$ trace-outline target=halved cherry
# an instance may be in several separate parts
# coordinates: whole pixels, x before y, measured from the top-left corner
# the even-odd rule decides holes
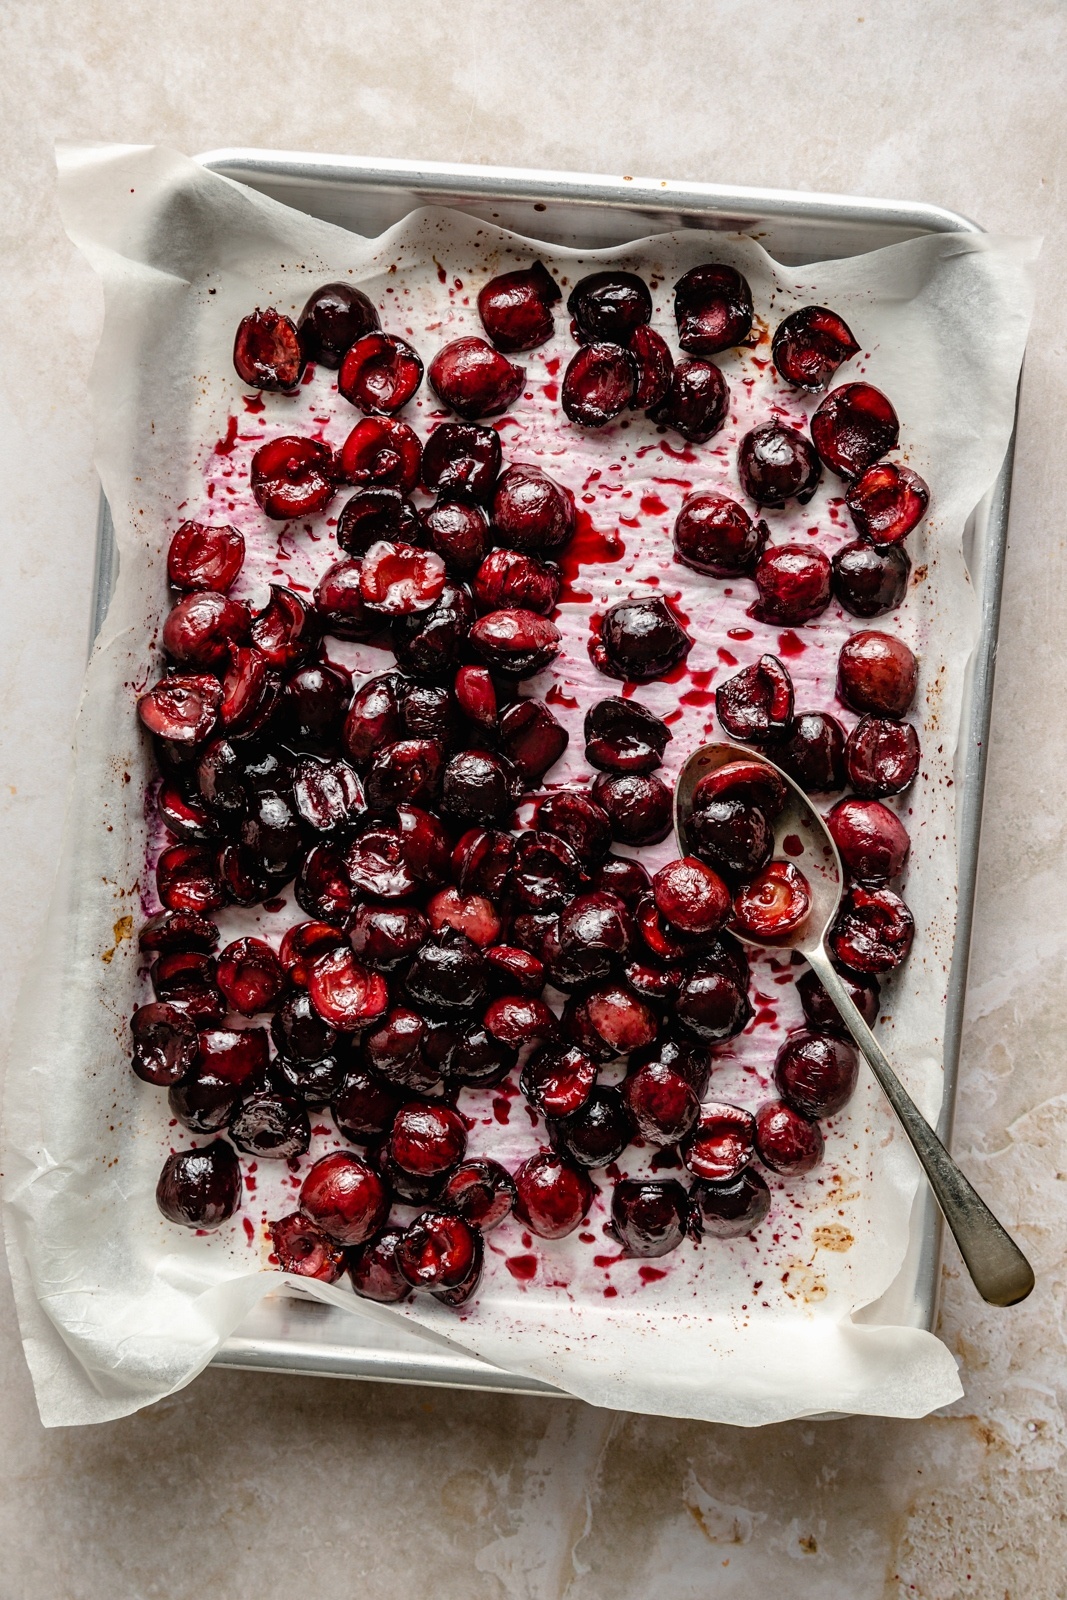
[[[820,615],[830,603],[832,570],[830,561],[823,552],[809,545],[786,544],[769,547],[761,556],[754,573],[759,598],[751,614],[759,620],[798,626]]]
[[[673,537],[675,555],[680,562],[695,571],[718,577],[733,577],[752,572],[769,532],[764,522],[753,523],[746,510],[735,500],[711,491],[696,491],[686,496],[675,523]]]
[[[298,988],[306,987],[311,964],[320,956],[328,952],[345,946],[345,935],[334,925],[320,921],[304,921],[291,926],[283,936],[279,951],[280,962],[290,982]]]
[[[336,1282],[342,1276],[345,1266],[345,1258],[343,1250],[309,1220],[297,1211],[268,1224],[274,1251],[278,1261],[278,1270],[328,1283]]]
[[[781,508],[793,497],[803,506],[813,497],[820,479],[819,460],[809,441],[796,429],[775,420],[758,425],[743,437],[738,450],[737,469],[742,489],[760,506]]]
[[[217,679],[204,675],[171,676],[157,684],[138,700],[138,715],[143,725],[152,733],[164,739],[180,744],[193,744],[205,740],[216,724],[222,697],[222,687]]]
[[[372,484],[361,488],[346,501],[339,516],[335,535],[340,548],[351,555],[362,556],[372,543],[383,539],[415,543],[421,539],[420,521],[414,507],[397,487]]]
[[[328,568],[319,581],[315,591],[315,602],[322,629],[337,638],[360,641],[367,640],[380,625],[380,619],[368,613],[360,593],[359,584],[361,565],[359,560],[350,558],[340,560]]]
[[[653,894],[656,907],[672,926],[687,934],[703,935],[714,932],[725,923],[730,913],[731,903],[730,891],[718,874],[695,857],[684,857],[666,864],[653,877]]]
[[[165,621],[162,633],[163,647],[172,659],[187,667],[218,668],[226,662],[231,644],[248,639],[250,619],[247,605],[209,590],[188,593],[172,608]]]
[[[514,462],[502,473],[495,490],[492,509],[492,521],[502,544],[524,551],[552,551],[566,544],[575,530],[575,507],[573,494],[538,467]]]
[[[346,352],[359,337],[379,327],[379,314],[368,296],[354,285],[344,282],[332,282],[321,286],[312,293],[300,314],[297,324],[302,349],[309,359],[332,369],[339,367]]]
[[[349,483],[395,487],[405,494],[415,487],[418,481],[423,448],[416,433],[406,424],[391,417],[366,417],[357,424],[343,444],[340,455],[341,471]]]
[[[229,589],[240,572],[245,557],[245,542],[242,534],[230,525],[210,525],[187,521],[179,526],[172,538],[168,551],[167,565],[169,582],[176,588],[184,591],[211,590],[223,593]]]
[[[170,1087],[184,1077],[194,1066],[197,1055],[197,1028],[194,1020],[175,1005],[159,1002],[153,1002],[136,1009],[130,1023],[133,1042],[132,1066],[135,1074],[143,1080],[160,1087]]]
[[[595,343],[582,346],[572,358],[565,371],[561,393],[561,401],[564,412],[570,420],[588,428],[602,427],[634,403],[637,389],[638,371],[636,363],[627,351],[617,344]]]
[[[689,353],[701,356],[713,355],[741,344],[750,335],[753,319],[753,304],[750,286],[742,274],[732,267],[718,263],[705,263],[689,269],[675,284],[674,307],[680,346]]]
[[[349,848],[344,859],[347,876],[356,891],[380,899],[389,900],[406,898],[416,888],[418,880],[406,859],[401,831],[396,827],[378,826],[364,831]]]
[[[551,663],[560,652],[561,636],[557,627],[545,617],[522,609],[506,609],[492,612],[478,620],[470,631],[470,644],[491,669],[509,677],[522,678],[532,676]]]
[[[505,412],[522,393],[525,382],[525,368],[512,363],[485,341],[474,336],[453,340],[437,352],[430,364],[428,376],[431,386],[443,404],[470,422]]]
[[[354,1032],[367,1028],[388,1011],[388,990],[384,977],[359,964],[350,950],[338,949],[317,957],[308,970],[308,995],[316,1011],[328,1024],[339,1032]]]
[[[146,952],[162,952],[172,950],[199,950],[209,953],[217,947],[219,936],[218,928],[212,920],[200,913],[188,911],[161,912],[144,923],[138,937],[139,948]]]
[[[478,294],[477,306],[486,333],[496,348],[510,354],[527,351],[546,343],[554,331],[553,305],[562,298],[561,289],[541,261],[535,261],[531,267],[498,275],[485,284]]]
[[[278,957],[270,945],[260,939],[245,937],[232,942],[220,952],[216,962],[217,983],[230,1008],[246,1016],[272,1010],[284,991],[285,975]]]
[[[631,1115],[641,1136],[654,1146],[667,1146],[685,1138],[692,1130],[700,1114],[700,1102],[692,1086],[682,1075],[663,1063],[651,1063],[630,1074],[623,1083],[622,1091]]]
[[[878,975],[895,970],[909,955],[914,935],[914,919],[904,900],[892,890],[885,888],[868,889],[855,885],[846,893],[828,939],[835,962],[860,975]]]
[[[652,296],[646,283],[636,274],[615,269],[608,269],[579,278],[568,298],[567,306],[576,326],[576,335],[583,343],[608,342],[626,344],[636,329],[649,322],[652,312]]]
[[[292,394],[298,389],[305,365],[296,326],[290,318],[269,307],[262,311],[258,309],[241,320],[236,333],[233,354],[234,367],[243,382],[263,390]]]
[[[201,912],[217,909],[225,903],[225,896],[217,872],[215,853],[197,846],[184,844],[170,847],[162,852],[156,866],[157,893],[163,906],[170,910]]]
[[[315,1162],[308,1172],[300,1190],[299,1204],[301,1213],[337,1243],[347,1246],[361,1245],[379,1230],[388,1213],[389,1195],[381,1177],[365,1160],[348,1152],[336,1151]]]
[[[545,1116],[560,1118],[574,1114],[585,1104],[597,1080],[598,1067],[589,1055],[576,1046],[551,1043],[544,1045],[527,1061],[522,1073],[520,1084],[523,1094]]]
[[[268,517],[278,520],[309,516],[324,510],[335,493],[335,461],[330,447],[318,439],[294,436],[280,436],[261,446],[252,458],[250,482],[255,499]]]
[[[421,471],[422,488],[443,497],[457,495],[467,496],[479,503],[486,503],[491,497],[501,466],[501,446],[499,434],[494,429],[469,423],[449,421],[435,427],[424,447]]]
[[[431,928],[437,933],[446,926],[462,933],[480,947],[492,946],[499,940],[502,930],[501,918],[491,900],[480,894],[462,894],[456,887],[446,887],[437,892],[427,903],[426,912]]]
[[[362,335],[348,350],[341,364],[338,380],[339,392],[367,415],[393,415],[411,400],[421,384],[423,373],[423,363],[416,350],[404,339],[378,331]]]
[[[714,800],[728,798],[741,800],[744,804],[758,807],[768,819],[773,820],[781,812],[787,797],[787,789],[780,776],[764,763],[743,758],[725,764],[700,780],[694,792],[692,804],[694,812],[702,809]]]
[[[467,666],[458,669],[454,682],[454,691],[462,712],[478,725],[487,731],[495,731],[498,716],[496,690],[488,670],[480,667]]]
[[[415,1219],[402,1236],[396,1247],[395,1260],[401,1276],[415,1289],[448,1290],[462,1287],[479,1265],[481,1249],[480,1238],[462,1217],[439,1211],[427,1211]]]
[[[673,357],[664,339],[648,325],[641,325],[632,333],[627,349],[637,368],[636,388],[630,404],[633,409],[646,410],[660,403],[670,391],[674,370]]]
[[[281,585],[271,584],[269,602],[252,618],[251,631],[252,642],[272,666],[287,669],[297,666],[310,655],[319,639],[314,612],[294,591]]]
[[[444,589],[446,573],[445,564],[438,554],[409,545],[382,540],[371,545],[363,559],[360,577],[360,593],[367,608],[385,616],[403,616],[428,610],[435,604]]]
[[[518,1048],[531,1043],[540,1043],[550,1039],[557,1033],[557,1018],[542,999],[517,995],[505,995],[491,1001],[483,1016],[483,1025],[488,1033],[501,1043]]]
[[[772,356],[778,372],[793,386],[815,392],[826,388],[840,365],[858,352],[860,348],[847,324],[839,315],[826,307],[811,305],[802,308],[785,318],[775,331],[772,342]]]
[[[724,1102],[708,1102],[701,1107],[699,1118],[683,1150],[683,1159],[688,1170],[700,1179],[713,1182],[725,1182],[735,1178],[751,1161],[755,1153],[755,1122],[752,1114],[735,1104]]]
[[[846,495],[846,503],[855,526],[860,534],[875,544],[895,544],[904,540],[923,518],[929,506],[930,491],[924,480],[908,468],[884,461],[870,466],[850,486]]]
[[[768,654],[725,681],[716,691],[716,709],[720,722],[730,736],[744,742],[762,742],[786,731],[793,716],[794,697],[792,681],[784,665],[777,657]]]
[[[881,391],[867,383],[852,383],[830,391],[811,419],[811,436],[820,457],[825,466],[842,478],[855,479],[896,446],[899,436],[899,422],[892,404]]]
[[[515,1175],[517,1196],[515,1206],[516,1215],[539,1237],[551,1239],[562,1238],[577,1228],[591,1205],[595,1190],[587,1173],[554,1152],[543,1151],[527,1160]]]
[[[812,899],[810,887],[805,877],[792,862],[776,860],[771,862],[757,877],[741,888],[734,901],[734,921],[739,931],[752,938],[773,940],[786,938],[802,927],[811,910]]]
[[[824,1144],[823,1136],[818,1124],[781,1101],[770,1101],[759,1107],[755,1120],[755,1145],[760,1161],[772,1171],[787,1177],[801,1176],[817,1167],[822,1159]]]
[[[261,727],[273,709],[281,689],[281,676],[271,665],[264,654],[255,645],[230,645],[229,664],[222,678],[223,697],[220,709],[220,722],[227,733],[247,735]]]

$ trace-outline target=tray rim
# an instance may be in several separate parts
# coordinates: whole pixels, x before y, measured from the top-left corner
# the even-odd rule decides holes
[[[523,200],[547,207],[615,208],[638,216],[651,212],[750,226],[762,220],[796,220],[823,225],[894,226],[919,236],[941,233],[984,233],[984,227],[962,214],[934,204],[818,192],[507,167],[236,147],[214,149],[192,158],[200,165],[235,182],[389,191],[449,203]],[[958,895],[957,924],[947,990],[942,1102],[937,1123],[938,1135],[949,1145],[953,1126],[974,907],[1016,433],[1014,427],[997,480],[973,512],[981,568],[980,631],[965,692],[961,744],[964,748],[958,820]],[[352,1378],[563,1398],[565,1391],[460,1354],[371,1351],[330,1341],[242,1336],[239,1331],[224,1343],[211,1364],[247,1370]],[[907,1324],[934,1330],[939,1312],[943,1220],[928,1188],[921,1184],[912,1218],[916,1315]],[[90,644],[103,622],[114,579],[115,549],[109,509],[101,494]]]

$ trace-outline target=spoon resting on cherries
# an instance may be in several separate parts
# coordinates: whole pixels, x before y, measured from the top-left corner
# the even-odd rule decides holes
[[[826,939],[837,917],[844,891],[844,874],[837,848],[826,824],[797,784],[762,754],[725,743],[713,743],[696,750],[680,772],[674,800],[674,824],[680,851],[685,856],[699,855],[700,813],[722,793],[748,800],[774,819],[774,859],[738,897],[732,930],[743,942],[757,948],[794,950],[806,959],[868,1063],[914,1149],[978,1291],[988,1303],[1007,1307],[1028,1297],[1035,1283],[1030,1263],[969,1182],[906,1091],[830,959]],[[885,912],[891,925],[891,906]]]

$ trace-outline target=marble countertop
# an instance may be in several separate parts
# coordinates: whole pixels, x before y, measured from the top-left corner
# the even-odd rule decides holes
[[[869,1420],[790,1424],[755,1432],[602,1413],[571,1403],[212,1371],[150,1412],[98,1429],[45,1431],[39,1425],[5,1284],[0,1322],[0,1591],[7,1600],[289,1595],[295,1579],[324,1599],[433,1593],[435,1600],[703,1600],[775,1585],[792,1600],[1016,1600],[1067,1595],[1064,1267],[1067,1205],[1067,1062],[1063,1048],[1067,923],[1059,913],[1067,816],[1061,707],[1067,688],[1064,503],[1067,498],[1065,345],[1067,13],[1053,0],[956,7],[946,0],[824,1],[817,13],[801,0],[678,0],[668,9],[622,0],[428,1],[404,11],[381,0],[321,0],[313,10],[274,0],[147,7],[125,0],[15,0],[4,11],[4,224],[0,252],[5,359],[0,710],[3,888],[0,894],[0,1026],[6,1041],[14,994],[32,956],[56,854],[87,633],[97,495],[86,384],[102,310],[95,280],[63,235],[55,208],[52,145],[57,137],[168,143],[187,152],[242,145],[644,174],[930,200],[966,213],[994,231],[1044,235],[1037,310],[1024,379],[979,891],[955,1150],[1029,1251],[1040,1279],[1031,1301],[1009,1313],[982,1307],[949,1247],[940,1331],[961,1363],[967,1398],[923,1423]]]

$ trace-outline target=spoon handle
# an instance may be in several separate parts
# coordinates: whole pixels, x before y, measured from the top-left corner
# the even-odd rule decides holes
[[[910,1140],[980,1295],[989,1303],[1006,1307],[1027,1298],[1034,1286],[1034,1273],[1025,1256],[965,1177],[904,1088],[830,962],[823,947],[805,954],[865,1057]]]

